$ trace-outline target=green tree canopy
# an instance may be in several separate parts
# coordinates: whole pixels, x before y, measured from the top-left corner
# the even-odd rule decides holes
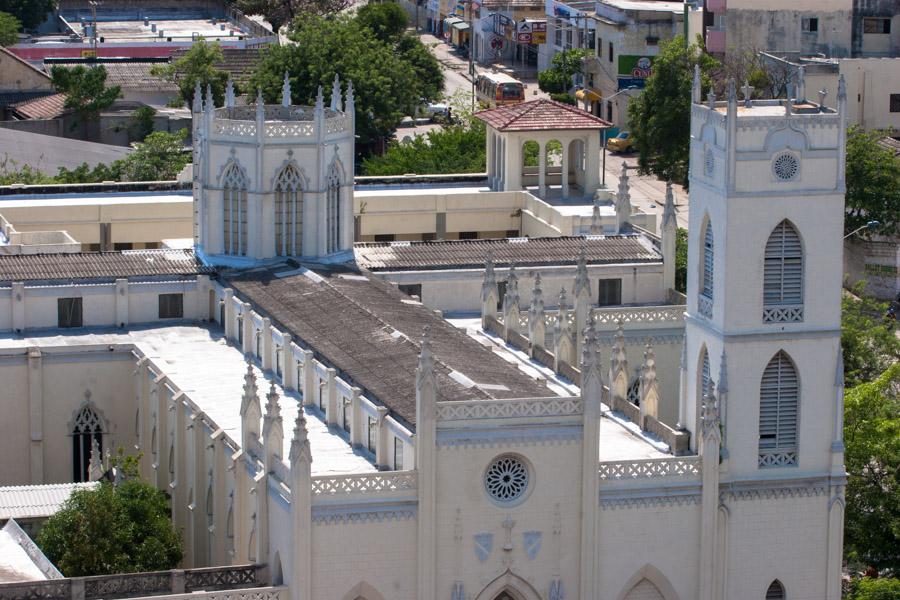
[[[900,363],[895,362],[881,376],[869,383],[863,383],[848,390],[845,395],[845,424],[844,428],[845,462],[848,473],[847,504],[845,519],[845,555],[850,561],[896,573],[900,572]],[[898,596],[862,596],[876,598]]]
[[[896,337],[892,326],[883,320],[889,305],[864,295],[864,284],[855,287],[852,294],[846,292],[842,299],[842,328],[841,341],[844,357],[845,380],[847,388],[875,380],[892,364],[900,361],[900,340]]]
[[[104,481],[96,490],[76,490],[58,512],[47,520],[37,538],[37,544],[66,577],[163,570],[175,568],[182,559],[181,540],[170,519],[169,501],[165,494],[145,482],[133,478],[116,486]]]
[[[12,15],[20,21],[22,26],[27,29],[32,29],[42,24],[47,19],[47,14],[53,10],[55,6],[55,0],[0,0],[0,12],[8,13]]]
[[[18,32],[21,27],[21,23],[14,15],[0,11],[0,46],[10,46],[18,42]]]
[[[582,72],[582,61],[589,51],[585,49],[569,49],[557,53],[553,56],[550,67],[538,74],[538,82],[540,90],[552,94],[566,94],[573,85],[573,75]]]
[[[638,165],[641,174],[654,174],[662,179],[687,186],[690,140],[691,96],[694,66],[700,64],[703,90],[709,89],[710,83],[709,73],[719,64],[697,44],[686,45],[684,36],[679,35],[667,42],[661,42],[661,49],[653,64],[653,73],[647,78],[644,91],[628,104],[628,115],[635,148],[639,154]]]
[[[408,15],[398,2],[392,1],[372,3],[365,4],[358,9],[357,18],[360,24],[370,30],[381,40],[387,42],[394,42],[404,34],[408,24]]]
[[[221,107],[224,103],[224,97],[228,74],[214,66],[223,60],[223,52],[218,42],[211,43],[201,39],[194,42],[188,51],[170,64],[153,67],[151,74],[163,77],[177,84],[179,91],[179,102],[185,105],[192,106],[196,83],[199,81],[204,94],[207,86],[211,86],[215,105]]]
[[[881,578],[875,579],[869,578],[865,578],[858,581],[854,586],[854,588],[848,596],[848,600],[897,600],[900,596],[900,579],[892,578]]]
[[[65,108],[74,110],[82,121],[97,120],[100,112],[113,104],[121,95],[121,90],[119,86],[106,87],[107,72],[104,66],[100,65],[91,68],[79,65],[71,68],[55,66],[51,69],[51,81],[57,91],[66,94]]]
[[[845,231],[850,232],[872,220],[880,221],[879,232],[896,235],[900,233],[900,162],[894,155],[893,151],[878,144],[883,134],[876,132],[867,132],[855,125],[848,130],[846,157],[846,201]]]
[[[245,13],[263,15],[277,32],[284,25],[292,22],[296,17],[304,15],[313,15],[322,16],[336,14],[348,8],[353,4],[353,0],[237,0],[238,7]]]
[[[296,20],[290,37],[296,43],[269,47],[251,80],[252,87],[261,86],[266,102],[280,102],[284,72],[289,73],[294,103],[314,104],[318,86],[323,87],[327,102],[336,73],[344,84],[351,79],[355,90],[358,148],[371,150],[378,142],[389,137],[405,115],[411,115],[423,99],[428,102],[439,98],[442,81],[438,64],[434,61],[435,70],[441,81],[440,87],[428,82],[421,74],[421,65],[414,64],[406,57],[397,53],[396,48],[378,39],[352,16],[340,15],[331,18],[307,17]]]
[[[364,159],[362,166],[363,173],[367,175],[391,175],[484,172],[486,166],[485,127],[479,120],[470,127],[463,125],[454,125],[446,128],[429,131],[426,135],[416,135],[411,140],[399,142],[391,142],[384,154]]]

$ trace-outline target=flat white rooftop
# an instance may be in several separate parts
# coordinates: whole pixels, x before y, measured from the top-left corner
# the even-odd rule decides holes
[[[86,330],[64,334],[58,330],[32,334],[23,339],[0,337],[0,349],[9,348],[123,344],[134,344],[183,392],[239,446],[241,441],[241,425],[240,410],[246,364],[243,353],[225,340],[221,329],[187,325],[132,329],[120,331],[108,329]],[[353,449],[342,434],[327,428],[318,409],[307,407],[307,424],[313,460],[312,475],[329,475],[371,472],[377,470],[367,456]],[[293,392],[286,393],[276,382],[276,389],[279,393],[284,433],[283,457],[289,456],[290,443],[299,405],[299,396]],[[264,409],[271,381],[254,365],[260,404]]]
[[[214,24],[208,19],[193,19],[159,20],[151,19],[150,24],[145,25],[143,20],[99,21],[97,25],[98,36],[103,36],[106,42],[155,41],[166,42],[167,38],[178,39],[191,39],[195,36],[200,36],[209,41],[236,39],[242,35],[246,35],[241,29],[231,22],[222,22]],[[155,32],[151,24],[156,26]],[[158,35],[161,30],[163,35]]]
[[[128,205],[167,203],[193,203],[192,192],[188,190],[183,193],[172,192],[160,193],[114,194],[82,194],[76,193],[60,195],[30,195],[0,196],[0,208],[58,207]]]

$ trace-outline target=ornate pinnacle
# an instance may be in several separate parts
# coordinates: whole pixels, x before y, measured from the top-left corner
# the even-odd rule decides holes
[[[623,161],[618,184],[617,203],[622,204],[625,202],[630,202],[629,178],[628,176],[626,163]]]
[[[229,76],[226,83],[225,99],[225,103],[226,107],[233,107],[235,103],[235,93],[233,79]]]
[[[205,109],[208,112],[212,112],[214,105],[214,100],[213,95],[212,88],[209,83],[206,88]]]
[[[258,91],[256,102],[256,116],[257,120],[261,121],[265,121],[265,105],[261,88],[261,86]]]
[[[332,110],[341,110],[341,90],[339,76],[336,72],[333,82],[331,98],[331,106],[330,106]]]
[[[430,330],[429,326],[425,326],[423,332],[420,344],[420,352],[417,370],[417,385],[426,377],[433,377],[434,373],[435,359],[432,351],[430,337]]]
[[[719,395],[723,394],[728,392],[727,371],[727,358],[724,348],[721,356],[718,389]]]
[[[701,102],[701,85],[702,85],[699,62],[694,65],[694,70],[692,86],[692,101],[696,103]]]
[[[806,97],[805,90],[805,69],[803,66],[799,66],[797,76],[797,93],[798,97],[797,100],[801,102],[805,101]]]
[[[542,315],[544,311],[544,304],[542,296],[541,281],[540,273],[536,273],[534,280],[534,283],[532,291],[532,295],[529,312],[535,316]]]
[[[279,400],[279,396],[275,386],[274,380],[270,384],[270,389],[266,396],[266,419],[280,419],[281,417]]]
[[[600,212],[600,199],[598,195],[595,195],[593,201],[592,218],[591,216],[590,233],[592,235],[598,235],[602,234],[602,224]]]
[[[845,80],[843,74],[840,74],[838,82],[838,90],[837,97],[838,101],[845,101],[847,96],[846,91],[846,85]]]
[[[701,426],[703,437],[706,438],[713,436],[720,441],[718,398],[717,396],[715,382],[710,381],[708,393],[703,397],[702,412],[702,426]]]
[[[715,107],[716,99],[716,95],[713,89],[710,89],[710,90],[707,97],[708,105],[710,109],[714,109]]]
[[[354,90],[352,81],[348,80],[347,88],[345,96],[345,112],[351,112],[354,106],[355,102]]]
[[[244,376],[244,382],[241,409],[240,410],[240,415],[244,416],[251,405],[255,403],[258,405],[258,392],[256,382],[256,378],[252,364],[247,360],[247,369]]]
[[[582,356],[581,360],[582,366],[582,373],[586,373],[590,370],[599,368],[600,364],[600,357],[598,345],[598,340],[593,321],[585,328],[582,349]]]
[[[504,309],[507,308],[506,303],[508,302],[512,305],[518,306],[519,302],[518,285],[518,278],[515,271],[515,265],[513,262],[510,266],[507,278],[507,282],[504,299]]]
[[[289,458],[292,466],[299,463],[311,463],[312,461],[310,445],[308,437],[307,426],[303,406],[298,404],[298,413],[293,433],[289,454]]]
[[[292,103],[290,80],[289,79],[289,74],[287,70],[285,70],[282,92],[282,107],[290,107]]]
[[[562,287],[559,293],[558,298],[558,305],[560,318],[562,318],[563,314],[567,309],[567,296],[565,287]]]
[[[642,376],[645,385],[648,385],[656,379],[655,353],[649,340],[648,339],[643,356],[643,363],[641,369]]]
[[[586,254],[585,246],[582,244],[576,263],[576,273],[575,284],[573,290],[573,294],[576,298],[580,295],[582,291],[586,292],[589,297],[590,295],[590,282],[588,276]]]
[[[676,216],[674,205],[674,195],[671,181],[667,181],[666,186],[665,202],[663,216],[663,227],[671,224],[677,227]]]
[[[324,111],[324,101],[323,90],[322,86],[319,86],[317,92],[316,100],[315,105],[315,111]]]
[[[195,85],[194,93],[193,102],[192,108],[194,113],[199,113],[203,111],[203,95],[201,83],[199,79],[197,79]]]
[[[737,99],[736,86],[734,78],[729,78],[727,85],[727,99],[729,103],[736,103]]]

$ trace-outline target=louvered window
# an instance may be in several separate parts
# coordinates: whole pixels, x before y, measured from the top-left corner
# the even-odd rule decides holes
[[[799,383],[795,367],[787,354],[781,351],[769,362],[763,374],[760,393],[759,444],[759,467],[775,467],[795,465],[797,452],[797,430],[799,399]]]
[[[766,244],[764,263],[764,297],[763,318],[764,322],[798,322],[803,320],[803,256],[800,238],[795,228],[787,221],[782,221],[771,234]]]
[[[783,585],[777,580],[772,582],[767,590],[765,597],[765,600],[785,600],[785,595]]]
[[[224,234],[223,241],[224,253],[238,255],[247,255],[247,195],[248,183],[238,164],[231,164],[223,178],[223,213],[224,217],[223,230]]]
[[[295,164],[291,163],[284,167],[277,177],[275,188],[274,216],[275,220],[275,253],[279,256],[301,255],[302,206],[302,176]]]
[[[341,192],[341,178],[337,167],[334,163],[330,169],[327,177],[326,200],[326,251],[330,254],[341,250],[341,239],[342,235],[341,224],[340,198]]]
[[[707,221],[704,231],[703,242],[702,269],[700,275],[700,296],[698,299],[698,313],[710,319],[712,315],[712,309],[714,278],[714,242],[711,222]]]

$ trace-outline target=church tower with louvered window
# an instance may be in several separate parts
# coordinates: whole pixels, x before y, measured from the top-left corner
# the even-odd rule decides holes
[[[738,545],[722,549],[724,528],[729,539],[753,519],[771,524],[773,539],[783,537],[799,524],[789,522],[798,515],[830,523],[827,536],[817,542],[829,547],[829,570],[839,567],[843,502],[842,387],[840,343],[840,314],[846,114],[846,92],[842,81],[836,102],[828,102],[824,92],[807,94],[801,73],[787,100],[752,100],[752,87],[730,84],[725,101],[717,101],[713,93],[702,103],[699,80],[695,80],[692,109],[690,172],[691,206],[690,212],[685,359],[682,369],[681,427],[699,433],[706,403],[716,403],[721,424],[719,488],[722,495],[716,543],[729,563],[746,561]],[[757,507],[728,500],[739,498],[742,486],[788,480],[804,480],[815,491],[815,498],[766,502],[759,498]],[[752,560],[788,564],[777,544],[766,557],[754,556]],[[734,582],[718,581],[721,597],[742,597]],[[702,453],[702,436],[695,433],[691,444]],[[823,597],[838,598],[839,590],[823,589]],[[832,588],[839,578],[833,574],[826,578]],[[788,590],[798,582],[779,581]]]

